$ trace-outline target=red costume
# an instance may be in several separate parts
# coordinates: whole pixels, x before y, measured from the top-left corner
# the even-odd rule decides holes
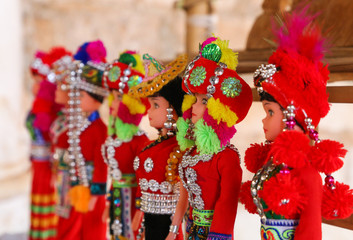
[[[149,141],[145,133],[139,130],[138,126],[146,110],[146,108],[139,99],[132,98],[127,95],[129,88],[141,82],[143,76],[144,70],[140,56],[134,52],[130,51],[126,51],[106,70],[107,74],[105,80],[111,92],[112,97],[118,99],[113,99],[111,103],[111,108],[109,126],[108,132],[109,136],[102,147],[102,154],[105,161],[109,168],[109,173],[112,179],[112,186],[108,198],[110,204],[109,208],[110,224],[110,232],[112,240],[124,238],[129,239],[134,239],[137,233],[134,233],[131,227],[131,222],[136,210],[135,205],[137,182],[133,165],[134,159],[141,151],[143,147],[147,145]],[[121,95],[121,99],[114,95],[118,91]]]
[[[236,132],[234,125],[244,119],[251,105],[252,99],[251,89],[241,77],[234,71],[237,64],[237,56],[228,46],[228,42],[212,36],[200,46],[200,53],[188,66],[183,79],[183,89],[189,93],[184,99],[183,106],[183,118],[179,118],[177,123],[178,131],[177,136],[178,142],[182,150],[190,148],[185,154],[179,166],[179,175],[188,194],[190,206],[190,215],[187,227],[188,239],[200,239],[219,240],[232,239],[242,175],[240,164],[240,158],[236,148],[228,143]],[[198,120],[192,121],[192,117],[201,107],[195,103],[199,101],[194,94],[204,94],[203,103],[204,111]]]
[[[68,140],[69,146],[67,155],[71,186],[67,197],[70,199],[71,209],[68,218],[63,217],[59,218],[58,239],[69,240],[90,240],[88,239],[102,240],[106,240],[106,223],[102,219],[103,212],[105,208],[105,201],[107,174],[107,168],[101,154],[101,146],[104,142],[107,136],[107,128],[101,119],[97,110],[104,98],[107,94],[107,90],[101,87],[102,83],[104,66],[100,63],[105,62],[106,51],[101,41],[89,42],[82,45],[74,56],[74,59],[81,62],[70,66],[71,71],[67,81],[70,85],[68,89],[70,98],[68,105],[69,122],[68,127]],[[82,111],[88,113],[89,117],[83,117]],[[87,106],[89,101],[93,107]]]
[[[352,213],[353,199],[353,192],[347,185],[334,181],[331,174],[343,166],[342,158],[347,154],[342,144],[331,140],[320,140],[315,129],[321,120],[329,111],[328,96],[326,92],[326,84],[329,77],[327,67],[322,62],[324,41],[318,27],[311,21],[315,18],[306,15],[307,7],[300,11],[293,11],[292,15],[286,15],[282,25],[275,31],[278,47],[269,60],[269,64],[260,66],[254,75],[254,84],[260,95],[261,99],[277,103],[283,109],[283,120],[286,130],[278,134],[272,143],[262,144],[253,144],[245,153],[245,163],[248,169],[255,174],[252,180],[243,184],[241,200],[249,212],[259,214],[261,219],[261,239],[273,239],[318,240],[322,238],[321,227],[321,217],[329,219],[348,217]],[[319,172],[327,174],[323,188]],[[314,141],[314,146],[311,146],[309,138]],[[294,130],[296,126],[302,130]]]
[[[27,119],[27,126],[30,132],[32,140],[31,158],[33,174],[31,196],[31,226],[29,239],[55,239],[56,235],[56,229],[57,219],[54,213],[55,200],[54,193],[54,188],[52,180],[52,168],[50,160],[50,150],[49,127],[56,117],[60,109],[59,105],[55,104],[54,99],[54,94],[56,87],[47,76],[49,76],[51,64],[59,58],[59,55],[55,55],[51,52],[48,54],[38,53],[35,60],[31,66],[33,76],[41,76],[42,80],[39,84],[39,89],[37,94],[33,103],[32,109]]]
[[[158,61],[146,53],[143,57],[145,61],[146,76],[143,82],[130,90],[129,95],[141,97],[150,97],[149,100],[152,106],[148,113],[149,115],[151,126],[158,128],[162,135],[157,140],[145,147],[134,161],[134,167],[139,184],[136,201],[137,207],[141,207],[141,210],[144,214],[143,226],[146,240],[164,240],[168,235],[171,224],[171,216],[174,214],[179,195],[179,180],[177,172],[179,161],[181,154],[176,140],[174,136],[176,128],[174,118],[182,114],[181,107],[182,101],[185,93],[181,90],[181,78],[177,76],[184,70],[186,63],[186,55],[179,56],[176,60],[166,66],[161,65]],[[164,104],[163,107],[152,101],[154,97],[159,98],[159,103]],[[180,228],[178,239],[184,239]],[[165,121],[161,126],[160,120]],[[165,113],[164,117],[159,115]],[[170,105],[166,109],[165,105]]]

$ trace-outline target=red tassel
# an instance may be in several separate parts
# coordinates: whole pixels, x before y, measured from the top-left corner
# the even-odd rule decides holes
[[[334,189],[326,185],[323,186],[322,212],[322,216],[326,219],[330,220],[331,219],[343,219],[349,217],[353,212],[353,190],[347,185],[343,183],[335,182]]]
[[[251,144],[251,146],[246,150],[244,160],[246,168],[247,168],[250,172],[255,173],[265,164],[271,145],[269,144],[262,144],[264,143],[259,144],[255,143],[256,144]]]
[[[251,181],[247,181],[243,183],[240,190],[239,197],[240,202],[244,205],[246,210],[250,213],[252,214],[256,214],[257,212],[257,208],[253,201],[253,199],[251,195],[251,189],[250,191],[251,185]]]
[[[286,131],[278,135],[272,146],[270,151],[270,155],[273,156],[273,162],[278,165],[283,163],[292,168],[302,168],[308,164],[308,154],[310,150],[309,140],[306,135],[300,132],[296,131]]]
[[[312,147],[309,158],[312,162],[312,165],[320,172],[327,174],[331,174],[339,169],[343,166],[343,162],[341,158],[344,158],[347,152],[347,150],[343,148],[345,146],[337,141],[327,140],[323,140]]]
[[[295,218],[301,211],[304,207],[307,202],[307,200],[305,188],[303,188],[300,181],[292,176],[291,173],[279,173],[275,176],[270,178],[268,181],[264,182],[263,189],[259,191],[259,195],[265,202],[268,207],[267,211],[268,210],[272,210],[276,214],[281,215],[289,219]]]

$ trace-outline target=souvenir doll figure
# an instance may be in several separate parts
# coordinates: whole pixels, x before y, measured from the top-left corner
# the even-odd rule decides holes
[[[31,220],[30,239],[55,239],[56,235],[56,227],[57,219],[54,213],[55,198],[54,195],[54,187],[51,181],[52,177],[50,157],[50,148],[49,129],[51,124],[57,116],[61,106],[54,102],[54,94],[56,87],[49,76],[51,64],[59,57],[51,53],[50,54],[38,52],[36,58],[31,66],[32,75],[35,80],[32,89],[35,99],[31,110],[28,116],[26,124],[30,132],[32,141],[31,150],[31,160],[33,173],[31,199]]]
[[[236,218],[238,197],[241,183],[242,173],[239,154],[236,148],[229,143],[236,131],[234,125],[240,122],[245,118],[252,102],[252,96],[251,89],[241,77],[235,71],[237,64],[237,54],[228,48],[228,41],[224,41],[216,37],[210,37],[200,47],[200,52],[188,66],[185,72],[182,85],[184,90],[189,94],[184,97],[183,107],[183,117],[178,119],[177,126],[178,130],[177,137],[181,150],[188,149],[184,155],[179,166],[179,175],[183,185],[181,189],[181,196],[173,221],[173,227],[181,221],[181,217],[185,212],[187,204],[181,202],[182,198],[190,203],[190,214],[187,224],[187,239],[232,239],[235,219]],[[175,228],[171,228],[171,232],[168,237],[172,240],[175,236]],[[187,194],[188,198],[182,195]]]
[[[60,55],[60,58],[52,64],[51,77],[55,78],[57,87],[55,93],[55,102],[64,106],[61,110],[60,114],[52,124],[50,130],[50,134],[52,145],[52,155],[53,171],[56,195],[56,201],[55,212],[58,217],[69,218],[71,207],[68,197],[68,192],[70,188],[70,179],[69,168],[68,149],[69,145],[68,140],[68,126],[69,90],[69,84],[67,80],[69,73],[70,66],[72,66],[73,62],[72,54],[63,48],[55,48],[51,51],[56,55]],[[57,229],[61,229],[59,225]]]
[[[249,171],[255,173],[253,179],[243,184],[241,194],[241,199],[249,213],[258,213],[261,219],[261,239],[291,239],[300,240],[309,239],[314,240],[321,239],[321,218],[331,219],[348,217],[352,213],[353,193],[346,184],[335,182],[331,174],[343,166],[342,158],[347,154],[342,144],[331,140],[320,140],[315,129],[321,120],[329,111],[328,96],[326,92],[326,84],[329,77],[329,72],[327,68],[322,62],[325,42],[321,35],[320,30],[313,22],[314,17],[306,15],[307,7],[300,11],[296,10],[290,15],[285,15],[284,22],[278,29],[274,29],[278,49],[270,57],[267,65],[261,65],[254,74],[254,83],[259,93],[266,115],[262,120],[267,144],[253,144],[245,153],[245,164]],[[319,171],[326,174],[325,182],[323,187]],[[315,143],[310,146],[310,139]]]
[[[101,146],[104,142],[107,136],[107,129],[100,117],[98,110],[108,92],[103,86],[103,73],[105,69],[105,61],[106,51],[101,41],[86,42],[80,47],[73,58],[80,61],[70,74],[69,109],[69,119],[68,140],[69,144],[68,153],[71,187],[69,191],[69,198],[72,206],[69,218],[59,218],[59,239],[63,239],[67,240],[72,239],[90,239],[101,240],[106,239],[106,222],[101,220],[105,207],[106,182],[107,178],[107,168],[102,157],[101,150]]]
[[[131,226],[132,218],[136,212],[135,203],[137,183],[133,166],[134,159],[139,153],[149,142],[148,138],[143,131],[139,130],[138,126],[147,109],[140,99],[131,97],[127,93],[130,88],[142,82],[144,75],[144,68],[141,57],[133,51],[126,51],[120,55],[119,59],[115,61],[106,69],[105,80],[110,90],[112,98],[110,109],[110,116],[108,128],[108,137],[102,147],[102,154],[105,161],[109,168],[109,173],[112,180],[112,186],[108,197],[109,203],[108,203],[110,222],[110,232],[112,240],[121,239],[135,239]]]
[[[181,78],[177,76],[183,71],[186,65],[187,57],[182,55],[168,65],[164,66],[155,59],[146,53],[143,57],[145,61],[146,71],[146,76],[143,82],[130,90],[131,96],[148,97],[149,105],[148,114],[150,125],[158,130],[160,135],[158,139],[146,146],[134,161],[134,167],[139,184],[137,195],[136,204],[144,214],[143,226],[139,231],[142,233],[144,227],[146,240],[161,240],[166,238],[168,234],[171,221],[171,217],[174,213],[179,194],[179,188],[177,168],[181,154],[175,136],[175,132],[176,128],[175,123],[178,116],[181,116],[181,106],[184,94],[181,87]],[[136,222],[141,211],[137,211],[134,218],[134,222]],[[181,232],[178,239],[182,239]],[[137,239],[142,237],[138,234]]]

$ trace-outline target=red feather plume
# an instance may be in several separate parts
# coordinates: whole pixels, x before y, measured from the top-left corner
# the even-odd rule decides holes
[[[257,208],[253,201],[253,199],[251,195],[251,182],[250,180],[243,183],[240,189],[239,197],[239,201],[244,205],[246,210],[250,213],[252,214],[256,214],[257,212]]]
[[[307,202],[306,191],[299,180],[291,175],[291,173],[278,173],[276,176],[272,177],[267,181],[263,185],[263,189],[259,191],[259,195],[265,202],[268,207],[267,211],[268,210],[272,210],[276,214],[281,215],[287,218],[291,219],[296,217],[301,211],[304,207]]]
[[[262,144],[264,143],[259,144],[255,143],[256,144],[251,144],[251,146],[247,149],[245,153],[244,162],[246,167],[250,172],[255,173],[266,163],[271,146],[270,144]]]
[[[322,211],[322,216],[326,219],[335,219],[339,218],[343,219],[349,217],[353,212],[353,190],[347,185],[343,183],[335,182],[335,189],[331,189],[329,186],[325,185],[323,187]]]
[[[300,132],[296,131],[285,131],[278,135],[273,143],[270,151],[270,155],[273,156],[273,162],[278,165],[283,163],[290,167],[295,168],[299,168],[303,167],[308,164],[308,154],[310,150],[310,144],[309,146],[310,141],[306,135]]]
[[[331,174],[339,169],[343,166],[343,162],[341,158],[344,158],[347,152],[347,150],[343,148],[344,146],[343,144],[336,141],[328,140],[323,140],[314,146],[313,146],[310,153],[309,157],[312,162],[312,165],[320,172],[327,174]]]

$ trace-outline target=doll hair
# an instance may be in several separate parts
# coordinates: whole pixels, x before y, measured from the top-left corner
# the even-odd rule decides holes
[[[86,91],[86,93],[87,93],[94,99],[101,103],[103,103],[104,99],[104,96],[99,95],[89,92]]]

